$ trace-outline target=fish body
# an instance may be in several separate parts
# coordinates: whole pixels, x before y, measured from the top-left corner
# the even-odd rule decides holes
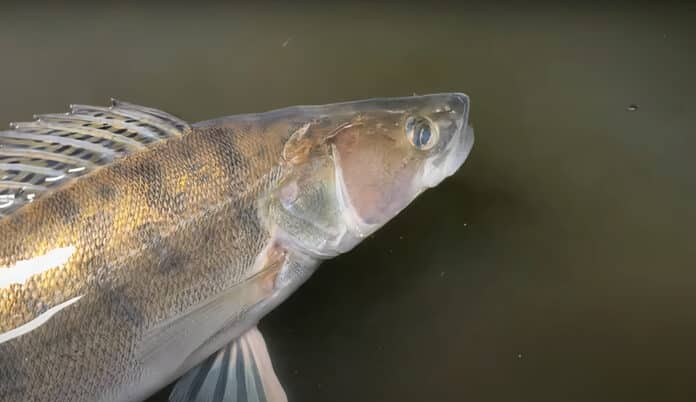
[[[319,106],[300,106],[262,113],[226,117],[190,125],[164,112],[123,103],[107,108],[78,107],[62,119],[53,115],[0,134],[0,177],[4,165],[6,180],[0,180],[0,205],[7,205],[0,222],[0,401],[67,402],[140,401],[183,375],[171,400],[199,400],[206,391],[216,395],[212,400],[285,401],[255,326],[258,320],[287,297],[314,272],[321,261],[347,251],[394,216],[425,189],[433,186],[460,167],[472,146],[473,135],[467,125],[468,97],[460,94],[437,94],[428,96],[371,100]],[[237,368],[247,375],[246,386],[224,374]]]

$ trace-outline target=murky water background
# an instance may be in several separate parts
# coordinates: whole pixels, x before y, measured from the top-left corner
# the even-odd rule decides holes
[[[470,93],[477,141],[470,159],[457,175],[423,196],[394,221],[349,254],[327,263],[300,291],[261,323],[278,373],[291,401],[663,401],[696,399],[696,248],[693,235],[696,222],[696,153],[694,9],[659,6],[466,7],[390,5],[263,7],[159,5],[146,8],[133,4],[114,6],[4,8],[0,14],[0,122],[29,119],[33,113],[65,111],[69,103],[106,104],[111,96],[169,111],[191,121],[291,105],[455,90]],[[165,391],[151,402],[167,399]]]

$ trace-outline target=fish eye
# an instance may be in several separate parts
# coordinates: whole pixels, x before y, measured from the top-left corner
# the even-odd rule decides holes
[[[405,127],[406,135],[413,146],[420,150],[427,150],[433,147],[437,142],[438,132],[436,127],[427,119],[423,117],[417,117],[411,116],[406,120]]]

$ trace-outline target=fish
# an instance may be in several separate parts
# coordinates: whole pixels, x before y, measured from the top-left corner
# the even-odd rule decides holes
[[[323,261],[349,251],[407,207],[417,196],[455,173],[468,157],[475,137],[468,121],[470,100],[464,93],[454,92],[282,108],[262,113],[233,115],[191,124],[161,110],[112,99],[110,107],[71,105],[69,113],[37,115],[32,122],[12,123],[9,130],[0,131],[0,402],[127,402],[143,400],[176,381],[169,398],[173,402],[214,401],[288,401],[257,323],[304,283]]]

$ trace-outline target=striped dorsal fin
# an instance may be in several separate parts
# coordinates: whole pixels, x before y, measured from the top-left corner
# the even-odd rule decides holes
[[[145,149],[151,144],[187,133],[191,129],[187,122],[165,112],[112,99],[111,107],[101,107],[71,104],[69,113],[37,115],[33,122],[12,123],[9,130],[0,132],[0,218],[33,201],[47,191],[58,187],[73,178],[83,175],[120,157]]]

